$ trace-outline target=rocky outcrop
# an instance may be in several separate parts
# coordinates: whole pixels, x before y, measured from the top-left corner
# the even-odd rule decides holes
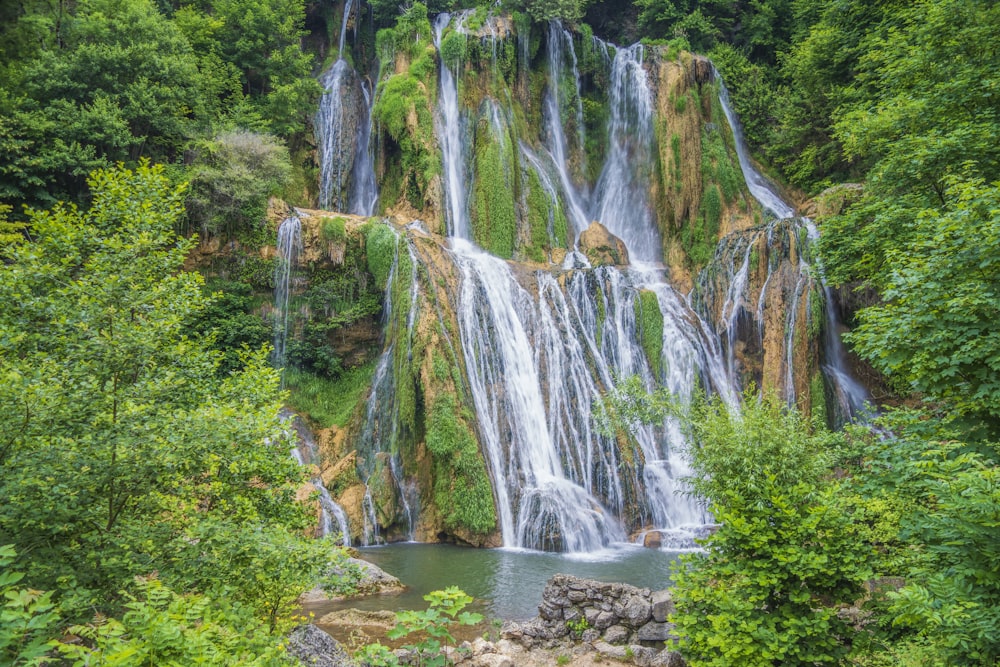
[[[672,625],[668,620],[673,608],[669,590],[653,591],[621,583],[607,583],[559,574],[551,578],[544,589],[538,617],[526,622],[507,622],[501,630],[504,637],[531,647],[547,647],[569,638],[591,643],[597,652],[607,656],[622,659],[631,654],[636,665],[682,665],[677,654],[663,648],[665,643],[674,638]]]
[[[341,577],[358,578],[353,585],[357,592],[351,597],[396,593],[401,591],[405,588],[398,578],[387,573],[376,565],[357,558],[348,558],[344,564],[335,568],[330,574]],[[319,586],[300,596],[299,603],[306,603],[332,599]]]
[[[628,251],[625,243],[597,221],[593,221],[588,228],[581,233],[578,240],[579,251],[583,253],[594,267],[609,265],[627,265],[629,261]]]

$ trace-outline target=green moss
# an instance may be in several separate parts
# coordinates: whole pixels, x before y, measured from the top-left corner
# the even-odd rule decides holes
[[[448,68],[455,71],[463,62],[466,56],[467,42],[467,37],[464,33],[460,33],[456,31],[451,31],[442,39],[440,50],[441,59]]]
[[[702,142],[702,177],[704,181],[719,184],[726,203],[731,203],[742,190],[744,181],[738,167],[726,146],[723,136],[720,132],[707,130],[703,133]]]
[[[686,38],[682,36],[679,36],[672,39],[667,42],[667,60],[676,60],[681,53],[691,51],[691,47],[690,44]]]
[[[640,343],[657,378],[662,377],[663,328],[664,322],[663,317],[656,294],[648,290],[641,290],[634,302],[636,320],[639,331]]]
[[[475,208],[473,219],[473,235],[478,245],[499,257],[511,258],[514,254],[516,230],[516,216],[512,168],[513,158],[504,154],[509,150],[509,142],[493,137],[486,120],[481,120],[476,145],[476,177],[474,186]]]
[[[810,383],[811,415],[813,420],[823,424],[828,424],[828,418],[826,402],[825,383],[824,377],[821,371],[817,371],[811,376]]]
[[[332,218],[324,218],[321,227],[321,235],[323,239],[328,242],[342,243],[346,238],[346,220],[341,217],[336,217]]]
[[[435,501],[442,515],[445,527],[450,530],[466,529],[478,534],[490,533],[496,526],[496,516],[490,482],[472,430],[456,409],[455,398],[449,394],[440,394],[435,399],[429,413],[426,440],[427,447],[434,457],[438,472],[435,476],[434,489]]]
[[[672,96],[673,100],[673,105],[674,111],[678,114],[682,114],[686,111],[687,103],[688,99],[686,95],[682,94],[680,95]]]
[[[379,289],[384,289],[387,285],[388,279],[396,252],[397,236],[394,230],[385,223],[367,223],[365,227],[365,247],[368,271],[374,278]]]
[[[719,188],[714,185],[710,185],[706,190],[703,196],[702,204],[704,213],[706,228],[706,240],[712,240],[718,232],[721,220],[722,208],[722,202]]]

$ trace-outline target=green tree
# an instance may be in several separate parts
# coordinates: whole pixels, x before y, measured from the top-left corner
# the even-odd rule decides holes
[[[203,235],[249,236],[266,226],[267,198],[278,193],[289,183],[292,169],[287,148],[273,136],[244,131],[224,132],[210,140],[195,142],[196,155],[189,170],[191,193],[185,201],[189,217]]]
[[[7,261],[0,266],[0,299],[18,306],[0,311],[0,463],[0,542],[16,545],[27,583],[36,589],[62,590],[71,611],[90,603],[107,608],[135,576],[156,571],[182,591],[195,583],[190,570],[200,536],[212,527],[241,526],[247,540],[276,531],[298,531],[312,523],[308,511],[294,499],[304,474],[290,456],[291,442],[279,418],[278,374],[266,363],[266,350],[246,354],[243,368],[222,378],[216,371],[221,355],[210,350],[211,338],[188,337],[187,325],[207,304],[199,275],[180,270],[193,241],[176,239],[172,229],[182,210],[181,191],[170,186],[160,167],[143,167],[95,172],[90,179],[94,204],[85,212],[66,205],[28,214],[32,241],[6,248]],[[267,568],[251,569],[254,577],[270,578]],[[238,582],[231,584],[249,598],[255,593]]]
[[[979,180],[968,181],[955,179],[945,193],[950,204],[942,210],[931,208],[919,212],[908,228],[909,244],[888,253],[886,262],[889,273],[883,294],[884,302],[859,312],[859,325],[847,339],[902,391],[912,391],[934,401],[943,401],[949,410],[989,421],[995,427],[1000,424],[1000,333],[997,322],[1000,317],[1000,183],[987,184]]]

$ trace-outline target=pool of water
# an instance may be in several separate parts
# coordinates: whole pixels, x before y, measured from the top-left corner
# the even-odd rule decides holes
[[[657,590],[669,586],[671,565],[679,553],[623,544],[595,553],[571,555],[512,549],[478,549],[439,544],[404,543],[359,549],[361,557],[400,579],[408,589],[399,595],[379,596],[342,602],[326,602],[309,605],[308,609],[319,617],[328,612],[346,608],[380,610],[425,609],[427,604],[422,595],[451,586],[457,586],[476,599],[478,611],[495,618],[525,620],[536,616],[544,585],[555,574],[560,573],[609,582],[621,582]]]

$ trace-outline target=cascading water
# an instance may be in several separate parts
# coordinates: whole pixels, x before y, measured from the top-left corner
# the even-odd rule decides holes
[[[373,103],[370,85],[361,81],[356,71],[343,57],[347,27],[354,0],[346,0],[339,40],[338,58],[331,68],[320,77],[320,83],[324,90],[315,120],[320,166],[320,181],[319,204],[321,208],[330,209],[368,216],[374,213],[378,195],[370,144]]]
[[[418,306],[417,276],[417,259],[410,245],[405,240],[399,242],[387,282],[383,308],[388,334],[382,354],[377,363],[366,411],[364,425],[356,447],[358,454],[357,470],[366,488],[363,506],[364,523],[361,539],[362,545],[376,544],[381,540],[375,502],[372,493],[374,486],[391,487],[391,494],[398,500],[407,524],[407,537],[412,540],[417,520],[418,500],[413,486],[404,477],[398,451],[399,411],[394,363],[398,358],[409,359],[412,351],[412,331]],[[400,270],[400,244],[407,249],[410,288],[407,318],[405,328],[391,326],[398,304],[393,303],[393,288]],[[396,356],[402,345],[402,356]]]
[[[319,532],[322,537],[339,533],[343,546],[350,546],[350,534],[348,520],[343,508],[334,501],[325,486],[321,477],[317,475],[310,480],[319,495],[320,513]],[[282,417],[291,420],[291,425],[296,435],[297,445],[292,451],[292,455],[300,465],[313,465],[316,460],[317,452],[315,440],[311,431],[299,417],[286,410],[282,410]]]
[[[286,345],[289,333],[291,297],[294,279],[294,272],[302,252],[301,221],[297,214],[292,214],[279,225],[277,245],[277,259],[274,276],[275,289],[274,293],[273,330],[274,349],[272,359],[273,365],[278,368],[284,368],[286,361]]]
[[[445,219],[449,235],[460,239],[471,239],[471,234],[465,200],[466,186],[464,159],[465,154],[462,123],[459,107],[456,78],[442,59],[440,67],[440,87],[438,103],[437,129],[442,151],[445,204]],[[447,12],[437,15],[434,24],[434,44],[440,50],[442,34],[452,18]]]
[[[573,181],[568,169],[568,154],[561,109],[563,102],[560,90],[560,80],[565,74],[565,65],[566,53],[570,54],[573,65],[572,70],[577,91],[577,99],[579,103],[579,77],[576,67],[576,58],[571,37],[562,27],[558,21],[551,21],[549,25],[547,46],[548,56],[549,81],[543,108],[543,117],[546,133],[546,146],[553,164],[557,171],[563,190],[567,216],[574,232],[574,238],[589,226],[589,221],[586,213],[585,194],[581,193]],[[582,105],[578,121],[582,133]]]
[[[660,239],[648,200],[651,183],[651,168],[653,164],[654,106],[646,70],[643,66],[643,46],[638,44],[617,50],[612,63],[610,96],[609,145],[608,155],[595,190],[593,217],[626,243],[633,259],[645,261],[660,261],[662,254]]]
[[[870,413],[868,392],[853,378],[847,365],[846,356],[839,332],[840,326],[834,309],[832,292],[826,284],[821,265],[816,264],[823,288],[825,305],[825,359],[824,370],[828,379],[833,386],[839,409],[845,420],[865,419]],[[713,70],[713,74],[720,83],[720,102],[733,134],[740,166],[750,192],[766,211],[779,219],[795,217],[795,209],[782,199],[770,181],[760,174],[749,159],[749,153],[739,120],[731,106],[727,89],[718,72]],[[801,218],[811,240],[818,239],[818,231],[810,218]],[[791,381],[791,341],[789,341],[788,362],[789,381],[787,386],[791,393],[786,395],[790,401],[794,401],[794,386]],[[762,293],[761,305],[764,297]]]

